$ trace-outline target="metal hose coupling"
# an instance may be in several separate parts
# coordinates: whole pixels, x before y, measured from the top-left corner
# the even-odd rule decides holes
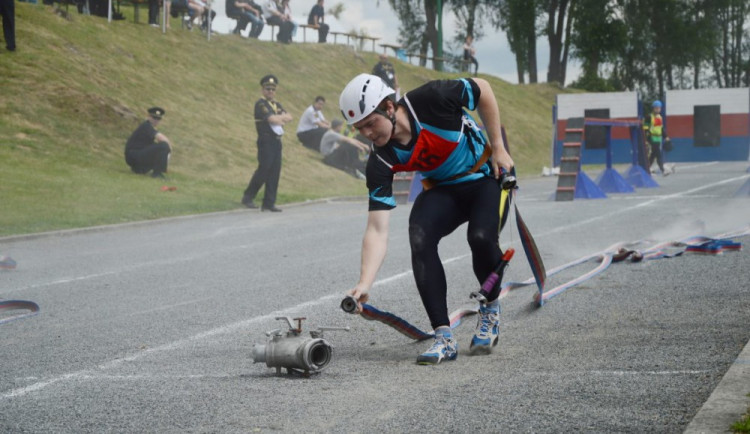
[[[501,188],[504,190],[510,190],[516,188],[517,185],[517,181],[515,176],[503,172],[501,176],[500,183]]]
[[[340,306],[343,311],[351,314],[356,312],[358,308],[358,302],[354,297],[350,296],[346,296],[341,302]]]
[[[333,353],[333,346],[322,337],[324,331],[342,330],[349,331],[349,327],[321,327],[316,330],[310,331],[310,337],[302,336],[301,323],[307,318],[293,318],[298,323],[296,328],[290,317],[277,317],[276,320],[285,320],[290,328],[284,334],[280,328],[265,333],[269,338],[265,344],[254,344],[252,351],[252,356],[254,363],[265,363],[270,368],[276,368],[276,375],[281,374],[281,369],[285,368],[289,374],[300,374],[308,377],[312,374],[320,372],[331,362]]]
[[[501,258],[501,260],[496,268],[486,279],[483,283],[479,291],[470,293],[470,298],[474,298],[482,304],[488,302],[487,298],[497,284],[501,279],[504,273],[505,268],[507,267],[514,254],[515,250],[512,248],[508,248]]]

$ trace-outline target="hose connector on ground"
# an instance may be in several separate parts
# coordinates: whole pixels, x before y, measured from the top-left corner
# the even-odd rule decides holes
[[[312,374],[320,372],[331,362],[333,353],[333,346],[323,338],[323,331],[343,330],[348,332],[350,327],[321,327],[317,330],[310,331],[310,337],[302,336],[302,322],[305,318],[278,317],[275,319],[286,321],[289,327],[285,334],[279,328],[265,333],[269,338],[265,344],[254,344],[252,351],[252,356],[254,363],[265,363],[270,368],[276,368],[277,375],[281,374],[281,369],[285,368],[289,374],[297,373],[308,377]],[[297,327],[293,324],[292,320],[297,321]]]

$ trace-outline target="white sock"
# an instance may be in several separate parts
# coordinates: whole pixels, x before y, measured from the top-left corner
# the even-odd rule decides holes
[[[485,304],[485,308],[488,309],[495,311],[495,310],[499,312],[500,310],[500,303],[499,298],[498,298],[494,300]]]
[[[448,339],[452,339],[452,332],[449,326],[440,326],[434,330],[435,336],[443,336],[443,337]]]

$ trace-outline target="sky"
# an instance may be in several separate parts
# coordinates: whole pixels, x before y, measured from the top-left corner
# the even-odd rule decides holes
[[[348,32],[355,29],[365,29],[367,34],[382,38],[377,43],[398,44],[399,28],[399,20],[386,0],[326,0],[324,6],[326,11],[338,3],[344,3],[344,11],[338,20],[326,13],[326,22],[331,26],[331,30]],[[485,36],[474,44],[480,72],[494,75],[512,83],[518,83],[514,55],[510,52],[505,34],[501,31],[495,31],[490,25],[484,25]],[[549,54],[546,36],[537,40],[537,53],[538,75],[540,81],[545,81]],[[289,0],[294,19],[301,23],[306,23],[308,12],[317,0]],[[453,38],[456,30],[456,21],[453,14],[446,7],[443,12],[443,34],[446,42]],[[569,62],[567,74],[568,83],[579,75],[580,69],[577,64]],[[222,23],[219,16],[214,29],[220,31],[229,26],[226,22]],[[265,30],[260,39],[270,38],[270,30]],[[218,13],[223,14],[223,0],[222,5],[213,7]],[[308,31],[308,41],[318,36]],[[301,29],[299,29],[295,40],[302,40]],[[365,49],[371,50],[372,45],[368,42]],[[329,34],[328,42],[333,43],[333,37]],[[382,52],[382,47],[376,45],[377,52]],[[393,55],[393,51],[389,49],[389,55]],[[339,38],[338,43],[344,42]],[[443,45],[447,50],[447,43]]]

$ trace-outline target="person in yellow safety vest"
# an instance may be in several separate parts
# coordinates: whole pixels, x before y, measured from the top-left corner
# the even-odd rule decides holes
[[[664,177],[668,175],[672,172],[665,170],[662,153],[663,142],[665,150],[671,150],[671,145],[670,140],[665,131],[661,114],[662,105],[661,101],[657,100],[652,103],[652,113],[644,118],[644,123],[643,127],[646,137],[647,142],[650,146],[649,168],[653,165],[655,159]]]

